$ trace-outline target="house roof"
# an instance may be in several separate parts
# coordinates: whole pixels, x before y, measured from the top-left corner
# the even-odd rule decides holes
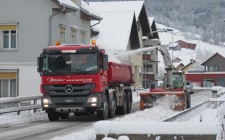
[[[75,11],[80,9],[79,6],[78,6],[73,2],[70,0],[56,0],[60,6],[65,6],[65,7],[70,9],[75,10]]]
[[[106,12],[110,13],[115,12],[134,12],[135,14],[135,18],[137,22],[139,20],[142,27],[142,32],[145,36],[151,32],[151,30],[149,26],[148,16],[147,15],[144,4],[144,1],[108,1],[106,2],[89,2],[89,5],[93,7],[93,8],[97,10],[101,13],[106,13]]]
[[[141,11],[144,4],[144,1],[109,1],[105,2],[90,2],[89,4],[94,8],[98,10],[98,11],[102,13],[102,12],[106,13],[104,12],[121,12],[128,11],[133,12],[133,11],[135,12],[136,20],[137,21]]]
[[[88,4],[82,0],[81,1],[81,8],[80,6],[81,11],[85,13],[87,15],[88,15],[91,20],[102,20],[102,18],[100,14],[101,13],[99,13],[90,6],[88,5],[90,4]]]
[[[148,17],[149,24],[151,27],[152,23],[153,25],[154,17]]]
[[[225,59],[225,57],[217,52],[214,54],[200,65],[205,65],[205,63],[206,63],[211,59],[217,55],[218,55]]]
[[[126,51],[129,42],[132,25],[135,19],[135,17],[134,12],[130,11],[120,11],[116,12],[102,12],[100,13],[104,20],[103,20],[98,24],[95,25],[94,28],[99,30],[99,34],[96,35],[91,38],[92,39],[96,40],[96,45],[103,47],[106,49],[112,50],[115,51],[121,50],[122,51]],[[91,24],[93,24],[96,22],[92,21]]]
[[[185,65],[183,63],[179,62],[174,62],[173,65],[176,69],[178,66],[184,67],[183,66]]]
[[[177,57],[173,59],[173,62],[178,62],[183,61],[179,58]]]
[[[64,6],[69,9],[72,10],[76,11],[80,9],[81,11],[82,12],[83,12],[88,19],[93,20],[102,20],[102,18],[98,12],[96,11],[90,6],[88,4],[82,0],[81,1],[81,5],[80,7],[73,2],[74,1],[68,0],[53,0],[56,1],[58,5],[63,6]]]
[[[192,59],[192,61],[186,65],[184,66],[183,66],[181,70],[183,70],[187,67],[195,63],[196,61]]]
[[[196,46],[196,44],[189,43],[182,40],[177,41],[178,43],[181,47],[181,48],[192,49],[190,50],[195,50]]]

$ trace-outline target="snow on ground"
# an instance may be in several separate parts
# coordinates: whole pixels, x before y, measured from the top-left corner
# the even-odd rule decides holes
[[[22,115],[16,115],[16,113],[12,113],[0,115],[0,126],[4,126],[6,125],[8,126],[18,124],[31,122],[43,120],[49,119],[47,118],[47,114],[44,112],[30,113],[26,111],[22,113],[20,114]]]
[[[134,113],[116,118],[111,121],[100,121],[96,123],[88,129],[78,132],[73,133],[65,136],[52,138],[52,140],[65,140],[63,139],[72,140],[95,140],[96,132],[106,134],[112,131],[119,133],[123,132],[128,134],[132,132],[134,133],[153,134],[171,134],[175,132],[178,134],[182,133],[191,134],[191,133],[198,134],[215,134],[219,132],[219,130],[223,130],[223,126],[225,125],[225,121],[222,119],[224,115],[225,105],[221,105],[219,109],[210,108],[204,111],[197,115],[188,122],[172,122],[166,123],[162,121],[180,112],[172,110],[169,106],[171,102],[170,98],[166,97],[161,99],[162,101],[157,102],[157,106],[147,109],[143,111],[138,111]],[[35,114],[33,113],[23,113],[20,115],[15,115],[10,114],[6,115],[0,115],[0,125],[9,125],[29,122],[48,119],[46,113],[39,112]],[[134,102],[136,102],[140,100],[138,93],[142,92],[146,92],[148,90],[137,91],[139,92],[133,92]],[[126,140],[130,138],[124,136],[119,138],[121,140]],[[107,138],[107,137],[103,140],[114,140],[111,138]],[[217,90],[221,88],[215,87],[211,89]],[[223,96],[217,99],[215,100],[221,100]],[[173,125],[173,129],[171,129],[171,125]],[[199,121],[201,117],[202,122]]]
[[[158,106],[142,111],[138,111],[134,113],[115,119],[111,121],[100,121],[94,124],[92,128],[82,131],[78,132],[62,137],[56,137],[51,140],[61,140],[65,139],[72,140],[95,140],[95,133],[103,134],[107,135],[108,133],[112,132],[116,134],[127,134],[131,133],[136,134],[174,134],[172,133],[179,134],[218,134],[217,140],[220,140],[220,136],[225,133],[223,127],[225,123],[223,116],[224,116],[225,104],[223,104],[217,109],[209,108],[203,111],[197,115],[187,122],[160,122],[164,119],[170,115],[172,116],[179,112],[174,111],[169,108],[167,103],[158,102]],[[120,140],[129,140],[129,138],[125,136],[117,138]],[[106,137],[102,140],[116,140],[111,138]],[[221,98],[225,98],[223,95]],[[164,99],[164,101],[168,99]]]

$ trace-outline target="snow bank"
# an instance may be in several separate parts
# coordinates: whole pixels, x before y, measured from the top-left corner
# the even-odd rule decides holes
[[[93,127],[98,134],[106,135],[109,134],[154,134],[152,135],[161,134],[183,134],[198,135],[213,134],[211,135],[217,134],[219,130],[215,123],[211,122],[204,123],[200,122],[190,123],[192,122],[144,122],[146,121],[140,122],[131,122],[133,123],[125,122],[105,121],[100,121],[93,124]]]

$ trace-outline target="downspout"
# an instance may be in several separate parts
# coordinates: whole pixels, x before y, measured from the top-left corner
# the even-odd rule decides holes
[[[52,41],[52,18],[56,15],[65,11],[65,7],[63,4],[63,9],[60,11],[51,15],[49,18],[49,39],[48,46],[50,46]]]
[[[98,22],[90,26],[92,27],[100,23],[101,21],[102,20],[98,20]]]

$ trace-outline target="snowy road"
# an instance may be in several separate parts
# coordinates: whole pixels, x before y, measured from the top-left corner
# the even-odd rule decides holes
[[[7,140],[8,139],[20,139],[31,140],[29,139],[36,140],[50,139],[58,136],[62,136],[67,135],[71,133],[87,129],[87,128],[91,128],[92,124],[97,121],[96,116],[76,116],[76,117],[71,114],[71,115],[70,119],[58,121],[59,122],[49,122],[47,119],[39,121],[8,126],[0,127],[0,133],[1,139]],[[139,111],[139,104],[137,101],[134,105],[133,103],[133,108],[132,112],[138,111],[137,112],[126,116],[127,120],[131,120],[132,122],[132,116],[134,116],[134,114],[139,114],[142,121],[145,115],[145,114],[149,114],[153,116],[148,118],[152,120],[153,121],[161,121],[165,118],[171,115],[171,111],[167,112],[162,110],[162,106],[153,107],[152,109],[143,111]],[[203,92],[192,94],[192,106],[194,106],[198,104],[203,102],[211,97],[211,95],[210,91],[203,91]],[[156,116],[160,113],[161,118],[160,118]],[[114,119],[119,121],[119,118]]]

